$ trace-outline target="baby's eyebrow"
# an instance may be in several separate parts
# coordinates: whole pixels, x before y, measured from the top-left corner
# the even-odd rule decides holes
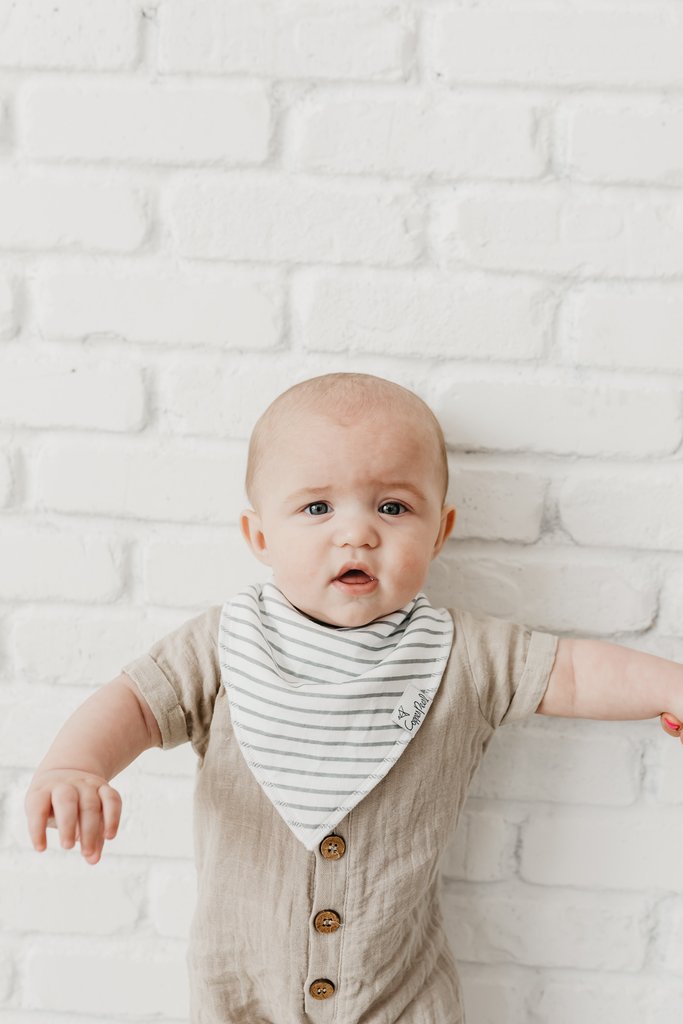
[[[322,493],[324,491],[329,491],[332,489],[332,485],[323,485],[319,486],[302,488],[288,495],[287,501],[299,500],[304,497],[310,494]]]
[[[382,483],[382,481],[376,481],[376,483],[381,484],[383,488],[389,491],[394,490],[406,490],[412,493],[422,500],[425,500],[425,496],[421,490],[415,485],[410,482],[400,482],[395,481],[386,483]]]
[[[386,490],[407,490],[414,494],[421,500],[426,500],[424,495],[418,487],[409,482],[386,482],[375,480],[372,483],[381,487]],[[301,488],[288,496],[287,501],[291,501],[300,500],[309,495],[333,491],[334,484],[327,484],[318,486]]]

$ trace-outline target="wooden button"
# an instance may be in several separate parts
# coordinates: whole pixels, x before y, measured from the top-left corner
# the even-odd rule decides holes
[[[338,914],[332,910],[323,910],[317,914],[314,920],[314,924],[317,931],[321,933],[331,933],[336,931],[340,926],[341,920]]]
[[[312,983],[309,990],[313,998],[320,1000],[326,999],[332,996],[335,991],[335,987],[333,983],[327,979],[318,979]]]
[[[320,851],[324,859],[337,860],[344,856],[346,845],[344,839],[336,834],[332,834],[323,839],[320,845]]]

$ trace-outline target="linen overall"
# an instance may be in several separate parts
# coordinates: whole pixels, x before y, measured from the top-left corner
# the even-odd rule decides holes
[[[217,643],[221,606],[214,606],[167,635],[122,669],[133,678],[159,724],[164,750],[189,741],[198,757],[194,805],[194,832],[198,890],[187,955],[193,1024],[464,1024],[463,1007],[456,965],[446,940],[438,892],[440,858],[454,829],[472,777],[497,726],[532,715],[543,697],[555,658],[557,636],[452,607],[455,636],[443,679],[424,723],[389,772],[314,851],[307,851],[291,832],[249,770],[231,727],[228,699],[221,679]]]

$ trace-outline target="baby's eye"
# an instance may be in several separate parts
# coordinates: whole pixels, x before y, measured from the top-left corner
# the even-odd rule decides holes
[[[387,509],[402,509],[407,511],[407,507],[403,503],[396,501],[384,502],[380,507],[380,511],[383,511]],[[393,515],[397,515],[401,514],[400,511],[390,511],[385,514]]]
[[[310,503],[306,508],[307,510],[311,510],[311,515],[314,516],[324,515],[329,509],[328,503],[324,502],[317,502],[315,503]]]

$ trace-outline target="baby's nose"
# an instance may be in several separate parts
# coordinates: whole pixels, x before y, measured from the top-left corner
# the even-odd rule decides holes
[[[367,516],[362,515],[346,516],[343,521],[338,522],[335,533],[335,542],[340,546],[346,545],[350,546],[375,545],[378,540],[378,534],[375,526]]]

